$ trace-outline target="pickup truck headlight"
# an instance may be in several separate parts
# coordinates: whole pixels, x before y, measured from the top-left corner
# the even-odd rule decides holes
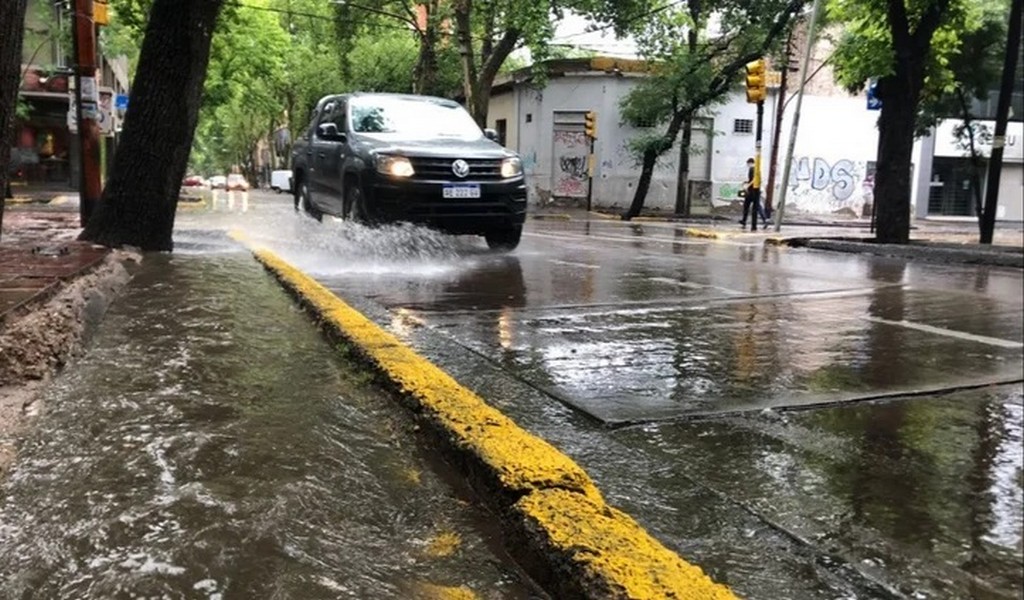
[[[501,164],[501,176],[506,179],[518,176],[523,173],[522,164],[521,160],[516,157],[511,157],[503,160]]]
[[[379,173],[396,177],[410,177],[415,173],[414,169],[408,158],[400,156],[379,155],[376,159],[376,168]]]

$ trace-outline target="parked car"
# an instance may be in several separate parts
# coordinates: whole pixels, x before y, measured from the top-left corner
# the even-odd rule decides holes
[[[225,189],[227,184],[227,178],[221,175],[217,175],[210,178],[209,182],[212,189]]]
[[[204,187],[207,185],[207,181],[201,176],[197,175],[193,175],[186,177],[183,181],[183,187]]]
[[[275,170],[271,172],[271,189],[279,193],[292,191],[291,183],[292,179],[292,172],[289,170]]]
[[[242,174],[228,174],[226,181],[226,190],[232,190],[247,191],[249,188],[249,184]]]
[[[434,97],[369,93],[324,96],[316,105],[309,127],[293,147],[293,183],[296,210],[303,210],[315,218],[327,214],[371,224],[400,221],[422,223],[449,233],[483,235],[491,249],[510,250],[518,246],[526,213],[527,190],[520,158],[494,141],[497,136],[492,130],[483,131],[457,102]]]

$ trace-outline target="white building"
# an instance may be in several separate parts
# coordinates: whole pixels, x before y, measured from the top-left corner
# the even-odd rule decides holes
[[[527,69],[496,81],[491,99],[487,124],[497,130],[507,146],[521,154],[529,178],[531,203],[543,204],[558,202],[591,208],[624,209],[631,202],[641,169],[627,147],[629,140],[646,132],[623,123],[619,115],[619,103],[644,75],[644,62],[626,59],[596,58],[547,61],[548,78],[541,89],[532,82]],[[877,112],[868,110],[865,96],[850,96],[832,84],[832,71],[820,63],[829,51],[820,47],[811,66],[817,72],[806,88],[787,197],[787,212],[805,214],[863,216],[870,210],[877,143]],[[755,106],[747,103],[740,87],[715,109],[694,130],[690,167],[693,213],[698,214],[735,202],[746,175],[745,161],[754,153]],[[936,187],[962,185],[950,171],[946,160],[963,154],[945,141],[950,124],[944,122],[933,135],[915,143],[912,201],[917,218],[952,212],[936,200]],[[1001,184],[998,219],[1009,221],[1024,221],[1021,194],[1024,171],[1017,123],[1011,123]],[[675,210],[678,146],[660,159],[645,204],[645,208],[671,214]],[[773,88],[764,106],[763,161],[767,165],[772,141],[778,94]],[[795,101],[787,103],[780,134],[780,157],[775,196],[781,183],[782,167]],[[583,129],[584,117],[589,110],[597,113],[597,136],[592,149]],[[664,124],[645,133],[663,133]]]

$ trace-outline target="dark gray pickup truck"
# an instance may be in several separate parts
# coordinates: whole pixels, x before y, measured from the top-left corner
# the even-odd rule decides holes
[[[293,147],[293,186],[296,209],[319,219],[325,214],[370,224],[404,221],[423,224],[453,234],[483,235],[491,249],[510,250],[518,246],[526,213],[527,191],[520,157],[493,141],[493,131],[483,132],[464,109],[454,101],[434,97],[369,93],[324,96],[317,104],[309,126]]]

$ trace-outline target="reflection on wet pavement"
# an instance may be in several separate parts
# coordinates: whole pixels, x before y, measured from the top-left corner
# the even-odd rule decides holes
[[[878,395],[1021,380],[1024,313],[1020,270],[936,264],[688,238],[679,227],[600,222],[529,222],[523,245],[511,256],[489,254],[481,242],[403,226],[369,230],[346,223],[315,224],[290,212],[256,203],[244,219],[209,214],[192,222],[203,227],[239,227],[313,274],[525,426],[571,454],[591,473],[610,501],[636,517],[654,534],[748,598],[761,600],[839,598],[1020,598],[1022,587],[1021,393],[1019,384],[917,398],[842,404]],[[686,418],[681,422],[650,422],[609,431],[562,405],[563,401],[611,423]],[[779,406],[802,407],[800,412],[773,410]]]
[[[484,598],[531,597],[516,568],[494,550],[500,545],[484,514],[457,496],[441,478],[455,479],[418,447],[408,415],[387,396],[367,386],[364,373],[339,359],[310,322],[252,260],[220,236],[187,234],[178,238],[179,252],[172,258],[152,256],[101,326],[88,355],[57,379],[44,400],[47,410],[19,450],[19,460],[0,494],[0,598],[194,597],[199,598],[425,598],[438,589],[471,590]]]
[[[845,557],[865,572],[912,598],[1020,598],[1022,591],[1021,568],[1024,555],[1022,532],[1024,457],[1021,453],[1024,389],[1014,386],[926,399],[844,406],[791,414],[770,413],[685,424],[661,424],[621,430],[614,435],[622,442],[661,455],[666,464],[762,514],[774,527],[792,533],[819,550]]]

